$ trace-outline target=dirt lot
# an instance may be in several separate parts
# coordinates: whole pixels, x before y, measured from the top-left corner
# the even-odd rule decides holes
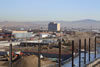
[[[32,56],[24,56],[17,60],[18,61],[13,62],[13,67],[38,67],[38,57],[34,55],[30,55]],[[49,60],[46,58],[41,60],[41,65],[44,66],[50,64],[54,64],[56,63]],[[2,66],[7,67],[9,67],[9,65],[8,61],[0,61],[0,67]]]

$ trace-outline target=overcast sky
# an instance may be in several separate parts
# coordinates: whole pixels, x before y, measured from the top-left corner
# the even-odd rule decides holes
[[[39,20],[37,21],[53,20],[59,20],[70,21],[74,20],[87,19],[91,19],[100,20],[100,0],[0,0],[0,21],[34,21]]]

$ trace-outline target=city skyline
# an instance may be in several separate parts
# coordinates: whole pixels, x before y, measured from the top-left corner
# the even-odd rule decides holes
[[[47,21],[45,20],[49,21],[47,20],[53,21],[58,20],[71,21],[75,20],[88,19],[92,19],[99,20],[100,18],[100,13],[99,15],[100,9],[100,3],[99,5],[100,1],[98,0],[83,0],[85,1],[79,0],[74,0],[76,1],[72,0],[8,0],[4,1],[6,0],[1,0],[0,3],[0,21]]]

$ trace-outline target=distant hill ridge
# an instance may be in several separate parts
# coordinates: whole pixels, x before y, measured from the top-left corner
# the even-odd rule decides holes
[[[61,23],[61,27],[75,28],[90,28],[92,26],[94,28],[99,28],[100,30],[100,21],[92,19],[85,19],[81,20],[69,21],[38,21],[24,22],[10,21],[6,21],[0,22],[0,26],[35,26],[33,25],[46,26],[47,27],[49,22],[54,22]]]

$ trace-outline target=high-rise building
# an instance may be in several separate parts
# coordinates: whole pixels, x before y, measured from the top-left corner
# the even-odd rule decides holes
[[[59,23],[51,22],[48,24],[48,31],[60,31],[60,24]]]

